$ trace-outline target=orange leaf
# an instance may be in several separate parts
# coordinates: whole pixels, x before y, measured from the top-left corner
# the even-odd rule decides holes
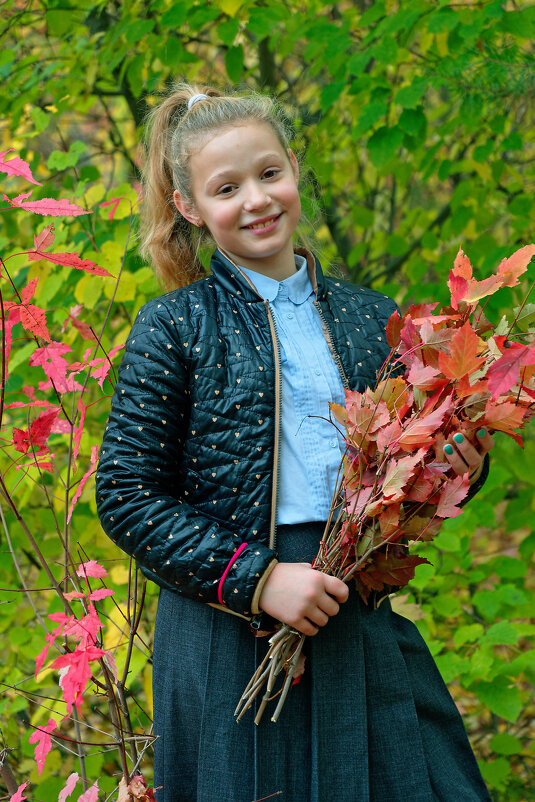
[[[482,365],[485,359],[476,356],[479,343],[479,339],[469,323],[467,322],[453,334],[451,341],[451,355],[449,356],[441,352],[439,354],[439,366],[444,375],[452,379],[459,379],[466,375],[475,371]]]
[[[524,273],[527,269],[528,265],[535,254],[535,244],[530,244],[519,249],[509,257],[503,260],[500,264],[497,272],[498,276],[501,280],[501,285],[511,287],[518,284],[518,277]]]

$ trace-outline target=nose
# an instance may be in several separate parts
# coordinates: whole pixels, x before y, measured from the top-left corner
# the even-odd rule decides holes
[[[243,207],[245,211],[253,211],[266,208],[272,200],[267,192],[265,185],[256,181],[250,181],[247,185]]]

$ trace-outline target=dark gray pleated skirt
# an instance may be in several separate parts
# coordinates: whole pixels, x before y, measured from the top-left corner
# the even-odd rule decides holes
[[[278,722],[271,723],[269,706],[257,728],[251,711],[237,724],[232,714],[244,688],[267,648],[267,638],[255,639],[244,620],[161,589],[155,631],[153,679],[155,748],[155,787],[163,786],[156,794],[157,802],[251,802],[265,798],[283,802],[487,802],[491,800],[469,744],[461,717],[420,634],[412,622],[392,612],[388,599],[375,611],[364,606],[354,589],[338,614],[317,635],[307,640],[306,670],[299,684],[292,687]],[[278,551],[281,562],[312,561],[323,531],[323,523],[278,527]]]

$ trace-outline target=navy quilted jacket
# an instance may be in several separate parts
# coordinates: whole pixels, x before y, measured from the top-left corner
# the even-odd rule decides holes
[[[146,576],[167,589],[210,604],[217,604],[219,580],[241,544],[247,543],[227,575],[221,590],[225,609],[249,618],[258,611],[259,592],[276,560],[276,517],[280,416],[280,357],[275,325],[268,302],[263,300],[245,275],[217,250],[212,259],[210,276],[151,301],[141,308],[128,338],[102,446],[96,481],[98,513],[104,530],[126,552],[134,556]],[[362,390],[373,381],[389,350],[385,337],[385,325],[396,304],[383,294],[324,276],[318,261],[305,251],[324,332],[346,388]]]

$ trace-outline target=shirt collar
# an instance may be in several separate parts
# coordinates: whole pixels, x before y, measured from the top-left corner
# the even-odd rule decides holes
[[[280,282],[272,278],[247,268],[240,266],[240,268],[251,280],[255,286],[257,291],[263,298],[273,302],[281,291],[284,294],[288,293],[288,298],[295,304],[302,304],[313,292],[313,288],[310,280],[305,257],[299,254],[294,254],[296,268],[296,272],[289,277]]]

